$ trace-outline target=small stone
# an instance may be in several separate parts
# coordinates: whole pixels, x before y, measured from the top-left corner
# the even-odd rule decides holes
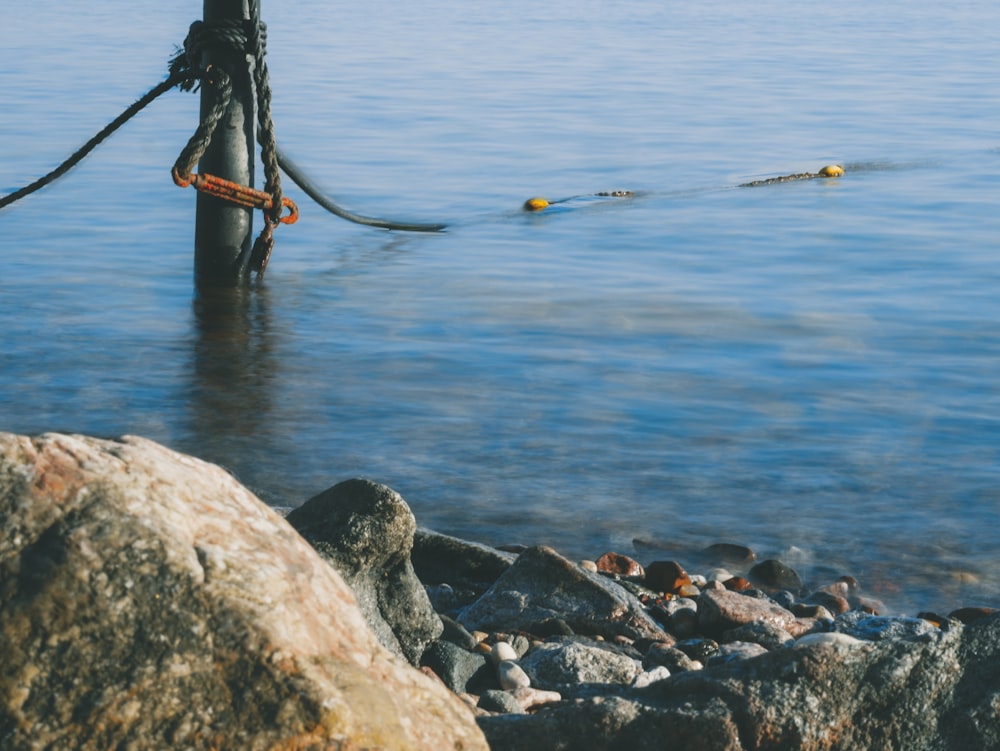
[[[523,714],[526,710],[513,694],[509,692],[492,689],[484,691],[480,697],[476,707],[490,712],[502,714]]]
[[[422,666],[430,669],[456,694],[470,690],[470,686],[493,682],[492,672],[487,665],[485,656],[467,651],[447,641],[436,641],[422,656]]]
[[[690,637],[697,633],[699,620],[697,611],[693,608],[683,608],[675,611],[669,618],[668,627],[673,634],[680,639],[685,639]]]
[[[845,595],[835,594],[824,589],[822,589],[812,593],[802,601],[802,604],[822,606],[832,614],[837,615],[846,612],[850,609],[850,605]],[[841,581],[840,584],[846,593],[848,586]],[[797,613],[799,616],[803,613]]]
[[[681,597],[686,597],[690,598],[699,596],[701,591],[694,583],[681,586],[674,593]]]
[[[628,685],[642,669],[639,661],[608,645],[601,645],[588,641],[564,641],[560,640],[545,643],[532,650],[522,659],[521,664],[531,679],[531,685],[543,688],[555,689],[561,686],[585,683],[611,683]]]
[[[760,599],[739,593],[724,590],[703,592],[698,603],[699,624],[702,630],[710,634],[720,633],[747,624],[759,621],[766,622],[788,631],[793,637],[801,635],[814,627],[814,622],[797,619],[789,610],[768,599]]]
[[[630,577],[643,577],[645,572],[641,564],[629,557],[615,552],[607,552],[597,559],[596,565],[599,572],[613,574]]]
[[[752,584],[744,577],[736,576],[723,581],[725,588],[731,591],[741,592],[751,588]]]
[[[497,665],[497,674],[499,683],[502,689],[506,690],[510,690],[531,686],[531,680],[524,670],[518,663],[511,660],[502,660]]]
[[[964,607],[953,611],[949,614],[949,618],[955,619],[965,624],[969,624],[975,621],[998,612],[997,609],[988,607]]]
[[[757,564],[750,569],[747,579],[757,587],[766,591],[785,590],[796,592],[800,591],[803,585],[801,579],[795,570],[778,560],[770,559]]]
[[[722,634],[722,640],[727,643],[738,642],[750,642],[759,644],[769,650],[773,650],[793,644],[795,640],[789,632],[775,625],[761,621],[744,625],[727,631]]]
[[[728,569],[722,568],[715,568],[708,571],[705,576],[706,582],[716,581],[724,583],[727,580],[733,578],[733,574]]]
[[[756,554],[752,549],[746,546],[732,543],[715,543],[707,547],[703,552],[705,556],[723,563],[731,565],[737,564],[746,565],[756,560]]]
[[[655,591],[666,593],[676,593],[680,588],[691,584],[690,578],[683,568],[676,561],[655,561],[646,567],[645,576],[646,585]]]
[[[578,564],[585,570],[596,574],[599,570],[596,562],[589,560],[583,560]]]
[[[749,659],[769,652],[766,648],[758,643],[737,641],[726,644],[718,645],[717,653],[708,659],[707,664],[711,666]]]
[[[490,660],[496,665],[503,661],[515,661],[520,658],[512,645],[506,641],[498,641],[492,647],[490,654]]]
[[[530,710],[542,705],[561,701],[562,697],[560,693],[556,691],[543,690],[529,687],[513,689],[510,693],[520,704],[524,710]]]
[[[637,675],[630,685],[633,688],[645,688],[653,683],[665,680],[671,676],[670,670],[666,666],[658,665]]]
[[[833,620],[833,615],[823,605],[803,603],[796,603],[791,610],[794,615],[800,618],[809,618],[819,620]]]
[[[465,628],[449,617],[445,615],[440,615],[443,626],[443,632],[441,638],[470,651],[475,650],[478,643],[473,635],[468,632]]]
[[[674,647],[692,659],[706,664],[708,659],[719,653],[719,644],[715,641],[711,639],[699,638],[693,638],[678,642]]]
[[[672,673],[684,672],[701,669],[702,665],[690,658],[687,654],[668,643],[664,642],[651,645],[643,657],[642,666],[647,671],[658,666],[662,666],[666,668]]]

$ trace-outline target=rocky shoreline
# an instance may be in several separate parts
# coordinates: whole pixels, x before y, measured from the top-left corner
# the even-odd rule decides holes
[[[343,481],[283,516],[264,505],[223,470],[140,438],[112,440],[54,434],[35,437],[0,434],[0,671],[0,748],[438,749],[512,751],[690,749],[709,751],[832,749],[1000,749],[1000,614],[989,608],[963,608],[946,614],[889,615],[851,576],[806,584],[792,567],[729,542],[712,545],[688,562],[655,557],[644,563],[613,551],[577,563],[544,546],[502,550],[421,529],[398,492],[368,480]]]

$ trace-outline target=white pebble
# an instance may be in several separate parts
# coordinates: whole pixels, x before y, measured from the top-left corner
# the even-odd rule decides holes
[[[515,661],[519,658],[512,645],[505,641],[499,641],[494,644],[490,653],[490,660],[496,665],[503,661]]]
[[[497,674],[500,685],[503,690],[510,690],[530,687],[530,678],[519,664],[510,660],[503,660],[497,664]]]
[[[669,669],[664,666],[657,666],[649,670],[642,672],[634,678],[631,684],[631,688],[643,688],[653,683],[667,679],[671,675]]]
[[[591,572],[596,573],[598,570],[596,562],[589,560],[580,561],[580,566],[584,569]]]

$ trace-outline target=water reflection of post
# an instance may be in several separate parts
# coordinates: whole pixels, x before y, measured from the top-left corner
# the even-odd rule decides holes
[[[193,303],[194,335],[192,344],[191,391],[188,403],[189,419],[188,439],[193,445],[186,448],[199,457],[226,466],[247,484],[254,482],[254,467],[268,432],[266,426],[271,408],[275,372],[274,351],[266,287],[237,287],[198,287]]]

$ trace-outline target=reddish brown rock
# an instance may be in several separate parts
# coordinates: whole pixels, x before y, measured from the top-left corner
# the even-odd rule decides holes
[[[598,572],[616,574],[621,576],[634,577],[643,577],[645,573],[643,566],[633,559],[625,555],[614,552],[607,552],[600,557],[596,562]]]
[[[739,592],[752,588],[751,583],[746,578],[737,576],[736,577],[732,577],[723,582],[724,587],[728,590]]]
[[[684,569],[675,561],[655,561],[646,567],[645,582],[647,587],[655,591],[665,593],[677,593],[682,587],[691,585],[691,579]]]
[[[717,633],[752,623],[763,622],[785,630],[795,637],[802,635],[814,627],[814,621],[797,618],[793,613],[768,600],[759,599],[726,590],[704,591],[698,601],[699,626],[708,634]]]
[[[821,590],[812,593],[802,601],[806,604],[822,606],[832,614],[837,615],[848,611],[851,607],[849,602],[846,597]]]

